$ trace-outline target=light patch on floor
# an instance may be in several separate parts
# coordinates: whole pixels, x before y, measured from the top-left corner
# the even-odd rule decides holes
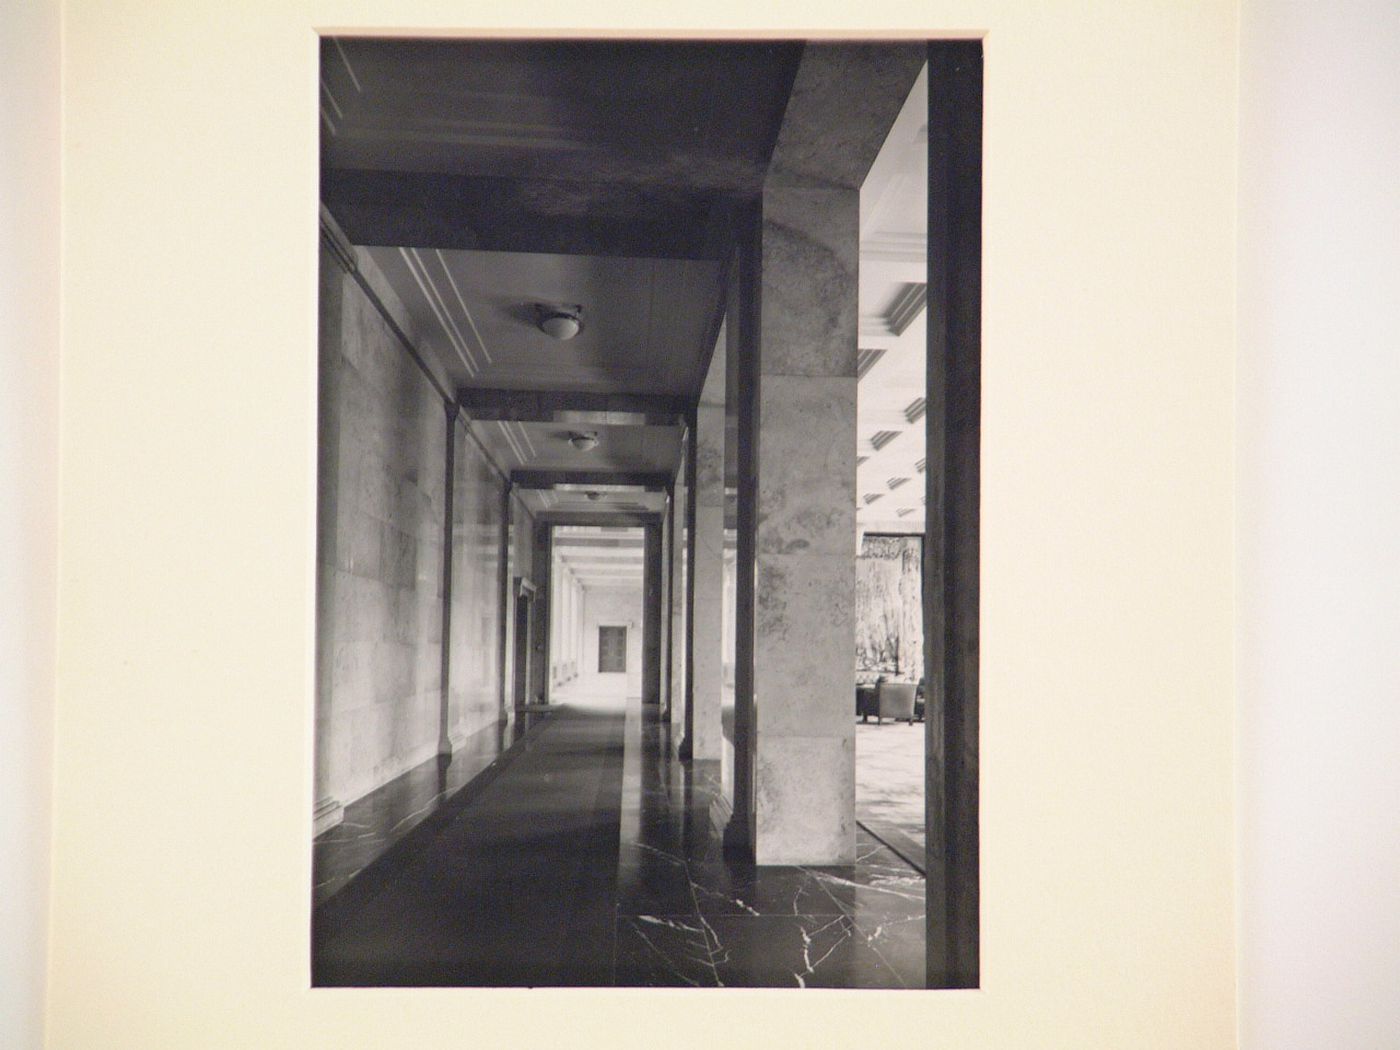
[[[889,844],[901,852],[912,851],[922,859],[925,840],[924,795],[925,765],[925,725],[921,723],[886,722],[882,724],[857,722],[856,739],[856,817],[878,836],[891,838]]]

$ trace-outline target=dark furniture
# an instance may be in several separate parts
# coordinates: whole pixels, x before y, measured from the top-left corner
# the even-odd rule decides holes
[[[856,713],[864,722],[871,716],[878,716],[877,685],[872,684],[868,685],[857,685],[856,690]]]
[[[885,681],[878,684],[877,699],[877,723],[887,718],[906,721],[913,724],[915,711],[915,684],[911,682],[899,682]]]

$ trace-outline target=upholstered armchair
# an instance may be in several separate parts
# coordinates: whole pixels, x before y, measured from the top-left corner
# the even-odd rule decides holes
[[[913,722],[916,685],[911,682],[897,682],[885,681],[879,683],[877,697],[877,724],[885,718]]]

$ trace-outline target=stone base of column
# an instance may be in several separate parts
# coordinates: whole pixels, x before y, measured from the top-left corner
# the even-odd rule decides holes
[[[344,815],[344,808],[339,800],[327,797],[320,800],[316,803],[313,812],[313,837],[317,836],[341,823]]]
[[[753,845],[748,821],[735,812],[725,826],[722,838],[722,850],[727,855],[748,859],[753,858]]]

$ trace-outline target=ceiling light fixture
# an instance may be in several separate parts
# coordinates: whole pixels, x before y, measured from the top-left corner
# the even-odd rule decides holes
[[[576,449],[580,451],[587,451],[596,447],[599,443],[597,434],[592,432],[573,432],[568,439],[570,444]]]
[[[561,306],[540,304],[537,308],[537,325],[546,334],[555,339],[566,341],[575,337],[581,329],[582,305],[569,305]]]

